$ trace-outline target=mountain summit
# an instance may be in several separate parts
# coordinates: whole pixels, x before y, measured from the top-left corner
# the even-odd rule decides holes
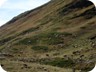
[[[15,17],[0,28],[0,62],[3,68],[8,71],[13,72],[59,72],[86,72],[92,69],[93,68],[96,61],[96,17],[96,13],[95,6],[90,2],[86,0],[51,0],[51,1],[44,5],[37,8],[36,9],[27,11]]]

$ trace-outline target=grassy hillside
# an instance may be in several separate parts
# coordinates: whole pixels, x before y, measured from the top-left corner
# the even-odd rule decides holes
[[[50,2],[44,5],[33,10],[27,11],[15,17],[4,25],[5,26],[0,27],[0,62],[4,68],[5,69],[8,71],[13,72],[76,72],[87,72],[93,68],[96,61],[96,15],[96,11],[94,5],[90,2],[86,0],[51,0]]]

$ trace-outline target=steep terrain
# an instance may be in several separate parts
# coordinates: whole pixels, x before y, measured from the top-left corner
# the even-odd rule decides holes
[[[96,11],[94,5],[90,2],[86,0],[51,0],[50,2],[44,5],[33,10],[28,11],[21,14],[15,17],[4,25],[5,26],[0,27],[0,62],[4,68],[5,69],[8,71],[13,72],[76,72],[86,72],[90,70],[94,67],[94,63],[96,62]]]

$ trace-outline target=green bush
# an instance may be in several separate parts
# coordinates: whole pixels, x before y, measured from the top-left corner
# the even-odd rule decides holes
[[[86,29],[86,27],[84,26],[82,27],[79,28],[81,29]]]
[[[48,51],[48,47],[46,46],[33,46],[32,49],[36,51]]]
[[[72,36],[72,33],[64,32],[63,35],[66,36]]]

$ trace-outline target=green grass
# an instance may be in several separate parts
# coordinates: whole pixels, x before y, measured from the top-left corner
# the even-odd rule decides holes
[[[72,60],[71,59],[67,60],[66,60],[62,58],[57,58],[51,61],[44,62],[44,64],[55,66],[60,67],[64,67],[69,68],[70,67],[71,68],[74,64]]]
[[[13,53],[19,53],[20,51],[20,49],[18,48],[12,48],[11,51]]]
[[[53,19],[49,17],[51,16],[46,16],[41,20],[40,21],[40,26],[45,25],[52,21]]]
[[[0,45],[3,45],[14,38],[16,37],[14,36],[10,36],[12,37],[8,37],[0,40]]]
[[[71,33],[63,32],[65,33],[55,32],[51,32],[49,33],[43,34],[40,36],[42,43],[49,44],[50,45],[54,45],[64,43],[63,38],[64,37],[72,35]]]
[[[41,42],[43,44],[54,45],[63,43],[63,37],[66,37],[72,35],[71,33],[63,32],[65,33],[55,32],[50,32],[48,33],[42,33],[32,37],[28,38],[26,38],[22,40],[17,43],[18,44],[30,45],[39,44]]]
[[[31,28],[26,30],[19,34],[19,35],[23,35],[27,33],[28,33],[39,30],[39,27],[33,27]]]

